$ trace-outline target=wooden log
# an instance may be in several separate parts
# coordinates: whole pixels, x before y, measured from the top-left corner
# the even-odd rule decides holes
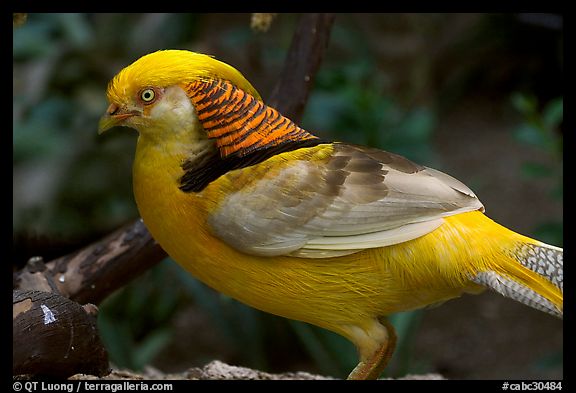
[[[37,376],[48,376],[65,378],[78,373],[83,373],[102,376],[110,372],[107,353],[99,337],[96,325],[96,318],[97,308],[93,305],[82,306],[61,295],[52,292],[30,291],[22,291],[14,290],[13,295],[13,375],[31,374]]]

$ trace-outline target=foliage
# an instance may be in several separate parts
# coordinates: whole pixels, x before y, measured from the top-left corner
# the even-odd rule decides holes
[[[41,234],[56,242],[64,239],[78,249],[80,239],[95,239],[138,216],[131,191],[130,170],[136,136],[132,130],[121,130],[99,137],[95,134],[99,117],[106,108],[104,93],[109,78],[140,55],[162,48],[186,48],[216,55],[238,67],[266,97],[276,80],[293,33],[297,15],[278,15],[266,34],[251,32],[249,14],[53,14],[29,14],[24,24],[14,29],[13,44],[13,203],[13,234]],[[328,51],[307,106],[302,126],[324,137],[387,149],[429,166],[442,166],[442,159],[435,153],[435,132],[439,124],[438,102],[445,93],[434,97],[435,87],[442,93],[443,80],[451,86],[449,105],[456,105],[466,92],[476,92],[480,85],[503,88],[502,96],[514,89],[515,69],[529,70],[522,77],[522,89],[532,93],[537,87],[526,84],[539,68],[521,68],[527,57],[515,56],[510,73],[490,73],[494,69],[506,69],[508,48],[533,49],[523,46],[525,29],[510,22],[511,16],[474,16],[482,22],[463,29],[470,16],[402,14],[398,15],[338,15]],[[206,287],[168,259],[103,302],[99,316],[100,332],[115,365],[137,369],[151,363],[160,368],[167,365],[154,363],[174,345],[174,321],[191,304],[208,320],[237,363],[263,369],[286,369],[304,364],[324,374],[344,377],[356,363],[357,355],[352,345],[340,336],[312,326],[258,312]],[[558,186],[554,199],[561,197],[561,164],[562,140],[558,130],[562,120],[562,100],[551,101],[540,112],[537,92],[514,97],[514,101],[524,120],[516,132],[518,140],[551,155],[556,163],[526,163],[523,171],[534,179],[553,180]],[[424,311],[397,314],[391,318],[400,339],[388,376],[430,371],[411,351]],[[550,238],[562,235],[561,224],[553,220],[539,228],[543,240],[560,244]],[[44,249],[25,249],[24,258],[44,253]],[[198,360],[193,347],[182,367]],[[458,21],[454,35],[446,17]],[[551,73],[537,73],[546,82]]]
[[[171,277],[165,274],[166,268],[163,263],[149,270],[140,280],[131,283],[107,299],[101,306],[98,321],[98,325],[102,340],[108,349],[111,360],[116,366],[139,370],[151,363],[158,354],[169,342],[173,333],[173,329],[170,324],[171,319],[182,298],[180,290],[166,290],[170,285]]]
[[[544,163],[532,160],[527,161],[522,164],[522,176],[528,179],[538,181],[550,181],[553,185],[549,198],[553,201],[563,200],[563,138],[560,130],[563,120],[563,98],[559,97],[551,100],[540,110],[538,100],[534,95],[528,94],[516,93],[511,96],[511,100],[514,107],[523,117],[523,121],[514,131],[514,138],[521,143],[527,145],[548,155],[551,159]],[[546,243],[563,245],[563,222],[558,219],[551,219],[539,224],[534,230],[534,235]]]
[[[430,162],[434,155],[430,140],[435,124],[434,114],[430,108],[424,106],[405,109],[390,96],[386,94],[384,87],[384,77],[374,65],[365,60],[357,62],[324,69],[319,72],[316,88],[310,99],[303,122],[308,128],[316,130],[320,135],[330,130],[329,137],[346,142],[377,147],[388,150],[420,162]]]

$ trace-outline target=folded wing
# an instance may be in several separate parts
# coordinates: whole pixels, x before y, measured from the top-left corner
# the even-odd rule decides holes
[[[238,250],[250,254],[265,256],[288,255],[311,258],[325,258],[346,255],[370,248],[387,246],[411,240],[427,234],[442,225],[443,217],[467,211],[483,210],[483,206],[471,190],[459,181],[441,172],[415,164],[400,156],[376,149],[336,143],[310,148],[331,150],[323,159],[310,159],[310,155],[303,151],[301,159],[294,158],[297,154],[292,153],[290,164],[283,167],[277,174],[254,181],[249,190],[239,190],[227,196],[210,218],[209,223],[214,234]],[[273,158],[257,165],[275,165]],[[251,171],[251,167],[240,169]]]

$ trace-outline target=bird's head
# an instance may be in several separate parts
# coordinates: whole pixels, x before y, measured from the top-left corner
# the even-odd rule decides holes
[[[201,133],[201,127],[194,127],[198,120],[186,87],[196,81],[206,81],[214,79],[225,80],[260,100],[258,93],[239,71],[232,67],[207,55],[181,50],[162,50],[143,56],[119,72],[108,85],[107,94],[109,106],[99,124],[99,134],[115,126],[124,126],[136,129],[141,135],[145,135],[153,139],[164,138],[168,132],[174,133],[184,129],[190,134],[191,129]],[[198,135],[195,138],[201,138],[206,136]]]
[[[145,55],[119,72],[108,85],[107,96],[110,104],[98,127],[100,134],[113,126],[124,126],[136,129],[140,134],[137,151],[144,151],[150,147],[158,147],[172,155],[191,156],[190,160],[203,160],[206,154],[223,158],[242,157],[273,148],[275,152],[301,147],[301,144],[318,143],[318,138],[304,130],[272,108],[265,105],[254,87],[234,68],[209,56],[183,50],[164,50]],[[248,161],[255,162],[253,157]]]

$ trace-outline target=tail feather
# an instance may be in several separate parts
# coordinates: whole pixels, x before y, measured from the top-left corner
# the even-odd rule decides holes
[[[507,250],[507,262],[499,265],[493,269],[480,272],[473,278],[474,282],[492,289],[502,295],[539,310],[561,318],[563,317],[563,249],[535,241],[530,239],[530,242],[519,242],[517,247]]]
[[[514,257],[524,266],[534,272],[546,278],[559,289],[563,293],[563,249],[542,243],[538,244],[523,243],[514,253]]]
[[[473,280],[476,283],[488,287],[504,296],[520,302],[538,310],[543,311],[560,318],[563,317],[562,307],[559,308],[558,306],[534,290],[511,279],[504,277],[493,271],[480,272]]]

